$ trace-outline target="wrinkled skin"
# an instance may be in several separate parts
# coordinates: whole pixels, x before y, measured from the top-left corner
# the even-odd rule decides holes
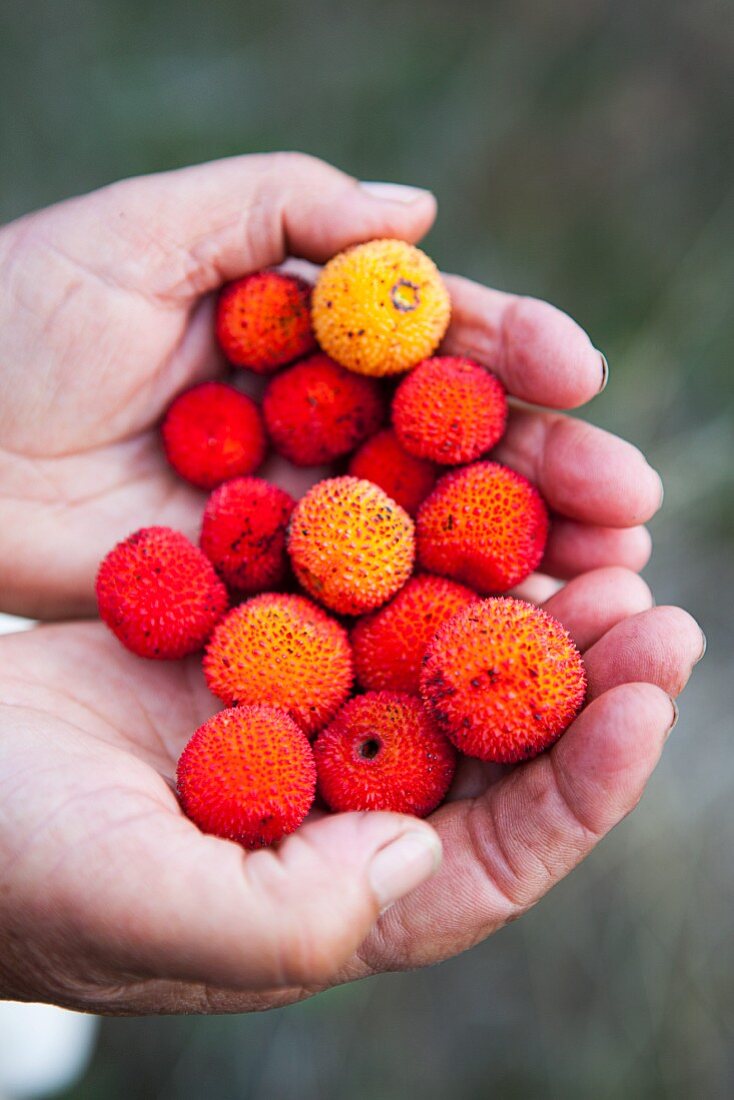
[[[216,709],[196,662],[143,662],[125,652],[98,622],[67,622],[0,639],[0,994],[107,1012],[246,1011],[287,1003],[330,985],[376,972],[428,964],[462,951],[525,911],[574,866],[638,802],[674,719],[673,702],[702,652],[702,632],[684,611],[653,607],[648,587],[635,575],[650,553],[645,524],[661,503],[660,479],[634,447],[559,413],[514,408],[506,437],[494,455],[536,481],[555,515],[543,571],[521,590],[562,619],[584,651],[590,687],[586,708],[550,753],[510,770],[464,761],[449,802],[424,823],[394,814],[317,816],[276,849],[246,854],[235,844],[203,835],[181,815],[171,785],[177,757],[190,732]],[[349,243],[387,234],[418,241],[436,213],[432,197],[422,192],[376,194],[311,158],[287,154],[231,160],[123,183],[27,217],[0,231],[2,399],[0,403],[0,607],[47,620],[91,615],[95,566],[114,541],[150,522],[170,524],[196,535],[205,496],[174,478],[161,455],[156,429],[166,405],[186,384],[224,372],[211,338],[212,293],[221,282],[295,254],[318,263]],[[442,351],[473,355],[494,368],[514,397],[559,410],[591,400],[603,385],[601,359],[583,332],[558,310],[450,277],[454,316]],[[407,832],[442,840],[443,864],[430,878],[428,865],[407,875],[384,913],[369,872],[377,856]],[[551,577],[570,581],[560,592]]]

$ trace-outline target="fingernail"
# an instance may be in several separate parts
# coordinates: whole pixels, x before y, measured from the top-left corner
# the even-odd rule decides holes
[[[658,510],[662,508],[664,501],[665,494],[665,490],[664,485],[660,477],[660,496],[659,501]]]
[[[700,654],[695,663],[698,664],[704,657],[706,653],[707,649],[707,639],[705,633],[701,630],[702,638],[702,646]]]
[[[374,856],[369,869],[369,880],[381,912],[414,889],[432,875],[440,865],[442,852],[440,842],[435,834],[411,829],[382,849]]]
[[[675,700],[672,697],[670,700],[672,708],[673,714],[671,723],[666,733],[666,741],[679,721],[679,709]]]
[[[372,196],[379,199],[406,204],[411,204],[432,193],[427,190],[400,184],[376,181],[361,181],[360,186]]]
[[[599,356],[601,360],[602,372],[602,378],[598,393],[603,392],[607,385],[609,377],[609,369],[608,362],[605,356],[602,352],[598,351]]]

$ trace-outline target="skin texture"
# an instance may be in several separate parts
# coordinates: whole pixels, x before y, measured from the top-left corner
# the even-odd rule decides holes
[[[196,658],[174,663],[142,662],[122,649],[100,623],[51,624],[0,642],[0,995],[115,1013],[246,1011],[281,1005],[345,980],[437,961],[469,947],[528,909],[637,804],[673,720],[671,697],[681,690],[702,650],[701,631],[684,611],[652,607],[648,589],[634,574],[650,551],[644,524],[660,505],[660,479],[632,446],[557,414],[514,410],[498,459],[537,479],[557,516],[542,572],[525,583],[541,599],[556,587],[550,575],[575,578],[547,604],[586,651],[591,701],[553,751],[510,771],[467,761],[457,772],[451,801],[424,823],[393,814],[317,816],[275,850],[246,854],[234,843],[205,836],[182,816],[171,787],[177,757],[192,731],[216,710]],[[113,543],[146,523],[171,524],[195,538],[205,496],[174,477],[162,454],[156,428],[169,399],[187,385],[224,372],[211,335],[213,293],[220,284],[293,254],[319,263],[350,243],[388,234],[419,241],[436,213],[431,195],[381,197],[312,158],[286,154],[231,160],[123,183],[27,217],[0,231],[0,362],[0,607],[44,619],[90,615],[96,565]],[[514,396],[561,409],[591,400],[602,384],[601,360],[584,333],[554,307],[449,279],[455,314],[442,353],[472,355],[492,368]],[[429,866],[413,867],[387,911],[372,872],[396,840],[416,832],[443,842],[443,866],[429,879]],[[582,440],[588,464],[579,462],[576,441]]]

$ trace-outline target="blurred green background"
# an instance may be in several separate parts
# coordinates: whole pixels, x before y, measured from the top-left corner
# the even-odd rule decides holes
[[[430,186],[440,199],[440,218],[426,245],[441,265],[505,289],[543,296],[575,315],[610,358],[609,390],[583,414],[645,448],[666,479],[665,509],[654,523],[655,553],[647,574],[659,601],[681,603],[699,617],[709,637],[709,652],[683,699],[679,725],[643,803],[591,859],[530,914],[469,954],[429,971],[374,979],[268,1015],[225,1019],[105,1020],[93,1066],[67,1100],[250,1098],[265,1100],[532,1097],[722,1097],[734,1095],[734,952],[732,948],[734,797],[732,647],[734,384],[732,369],[734,261],[734,6],[727,0],[573,0],[569,2],[378,0],[360,6],[314,0],[309,3],[150,0],[3,0],[0,4],[0,220],[123,176],[246,151],[299,149],[322,156],[360,177]]]

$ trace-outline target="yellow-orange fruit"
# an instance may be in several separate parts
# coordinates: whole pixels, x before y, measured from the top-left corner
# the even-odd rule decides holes
[[[285,709],[309,737],[330,720],[349,695],[353,680],[351,649],[345,629],[306,598],[298,595],[264,593],[234,608],[219,624],[207,646],[204,659],[204,673],[210,690],[228,705],[266,704]]]
[[[312,319],[317,338],[324,351],[346,368],[361,374],[381,376],[404,372],[434,351],[447,329],[450,317],[450,298],[433,261],[419,249],[401,240],[379,239],[355,246],[335,256],[324,268],[314,288],[312,300]]]
[[[422,663],[428,645],[438,628],[461,609],[478,598],[471,589],[443,577],[422,574],[411,578],[388,604],[358,621],[351,632],[351,639],[356,678],[365,689],[418,693]]]
[[[402,381],[395,394],[392,407],[393,424],[399,441],[406,450],[417,457],[448,465],[472,462],[496,445],[504,432],[507,416],[507,403],[504,388],[498,379],[481,365],[468,358],[446,356],[425,359]]]
[[[548,516],[543,500],[535,487],[522,475],[497,463],[483,461],[451,471],[439,480],[433,492],[424,502],[419,511],[416,523],[417,553],[420,565],[425,569],[463,582],[482,594],[502,593],[516,585],[538,567],[544,551],[548,529]]]
[[[470,605],[446,622],[437,632],[428,647],[421,676],[421,696],[438,727],[463,753],[487,761],[510,763],[528,759],[552,744],[572,721],[584,701],[586,681],[582,658],[565,628],[547,612],[522,600],[499,596]]]
[[[339,613],[357,615],[370,611],[384,603],[401,588],[411,574],[414,558],[414,526],[408,514],[379,487],[368,481],[347,476],[320,481],[299,501],[292,514],[288,534],[288,547],[294,571],[300,583],[313,597]]]

